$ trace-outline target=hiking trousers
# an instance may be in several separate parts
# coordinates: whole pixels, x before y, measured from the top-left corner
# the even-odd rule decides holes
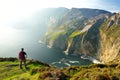
[[[20,60],[20,69],[22,69],[22,62],[24,62],[25,69],[27,67],[26,64],[26,60],[24,59],[25,60]]]

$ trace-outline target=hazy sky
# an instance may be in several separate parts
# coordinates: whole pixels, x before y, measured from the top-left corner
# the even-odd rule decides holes
[[[17,20],[16,18],[22,19],[23,17],[26,18],[28,16],[32,15],[33,12],[39,10],[43,8],[56,7],[65,7],[70,8],[74,7],[81,8],[95,8],[107,10],[112,11],[112,12],[117,11],[117,12],[120,11],[120,0],[0,0],[0,23],[3,23],[9,21],[13,22]]]
[[[48,8],[53,7],[51,8],[58,7],[63,7],[70,8],[74,7],[79,8],[93,8],[102,9],[114,12],[120,12],[120,0],[0,0],[0,47],[1,45],[0,49],[4,52],[4,50],[8,49],[9,48],[4,49],[2,48],[8,47],[8,43],[11,48],[11,45],[16,44],[18,45],[18,43],[20,44],[22,40],[22,38],[28,36],[26,31],[24,30],[16,29],[15,30],[11,24],[15,23],[14,24],[21,20],[24,22],[24,20],[28,19],[31,16],[37,11],[39,11],[39,10],[44,8]],[[25,34],[23,33],[26,33],[26,36]],[[20,26],[23,27],[25,26]],[[27,40],[26,42],[28,42]],[[1,51],[0,53],[2,53]],[[24,37],[23,35],[24,34]],[[16,40],[17,39],[19,40]],[[16,48],[17,50],[17,47]]]
[[[44,8],[57,7],[63,7],[70,8],[74,7],[79,8],[93,8],[102,9],[114,12],[114,11],[119,12],[120,10],[120,0],[0,0],[0,34],[4,34],[7,29],[8,34],[7,32],[6,37],[8,37],[10,35],[15,34],[11,32],[15,31],[6,27],[10,27],[12,23],[17,23],[18,21],[27,19],[29,16],[33,15],[34,12],[40,10]],[[3,37],[1,38],[6,38],[4,37]]]
[[[12,32],[15,31],[6,27],[14,26],[10,24],[14,24],[21,20],[23,20],[23,21],[29,17],[33,15],[34,12],[39,10],[43,8],[58,7],[63,7],[70,8],[74,7],[79,8],[93,8],[102,9],[114,12],[119,12],[120,10],[120,0],[0,0],[0,34],[4,34],[4,31],[8,30],[9,33],[6,36],[6,37],[11,34],[15,34],[10,32]]]

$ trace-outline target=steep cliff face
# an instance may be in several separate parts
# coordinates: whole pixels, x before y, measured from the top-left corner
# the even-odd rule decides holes
[[[49,30],[46,34],[46,35],[43,40],[45,43],[51,47],[57,48],[62,50],[69,54],[82,54],[95,56],[98,50],[99,44],[99,28],[103,22],[107,20],[107,19],[111,13],[103,10],[93,9],[83,9],[73,8],[69,10],[64,14],[63,15],[59,21],[60,24],[56,26],[53,27],[52,25],[55,25],[56,23],[51,25],[50,29]],[[54,19],[56,19],[55,16]]]
[[[98,58],[103,62],[109,62],[114,60],[115,59],[119,59],[120,49],[120,35],[119,37],[120,31],[120,14],[113,14],[109,12],[103,10],[93,9],[80,9],[74,8],[67,11],[63,14],[62,13],[61,18],[59,18],[59,25],[57,25],[58,23],[55,23],[53,24],[57,26],[53,26],[52,27],[53,23],[50,27],[49,31],[48,31],[43,39],[44,43],[48,45],[52,48],[55,48],[60,49],[64,51],[68,54],[83,54],[86,56],[88,55],[93,56]],[[53,18],[57,20],[54,16]]]
[[[113,61],[116,60],[120,60],[120,13],[116,14],[113,14],[102,26],[100,30],[101,42],[100,48],[101,46],[100,51],[100,60],[106,63],[107,62]]]

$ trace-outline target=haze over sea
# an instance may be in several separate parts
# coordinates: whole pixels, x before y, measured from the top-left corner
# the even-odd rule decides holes
[[[89,0],[91,1],[85,0],[42,0],[44,1],[38,0],[0,0],[0,57],[18,57],[18,53],[22,47],[26,49],[24,50],[27,52],[29,60],[30,59],[36,59],[45,62],[50,63],[54,65],[61,66],[58,64],[64,63],[64,66],[69,66],[69,64],[77,65],[81,65],[86,64],[84,65],[91,63],[91,62],[84,60],[80,59],[80,57],[75,57],[72,58],[67,56],[62,52],[58,50],[50,49],[45,45],[39,43],[39,39],[40,41],[43,37],[47,29],[45,26],[46,25],[38,26],[42,23],[38,23],[40,22],[38,21],[42,19],[38,19],[38,15],[36,12],[38,12],[44,8],[49,8],[64,7],[69,8],[69,9],[73,7],[80,8],[93,8],[102,9],[114,12],[116,12],[120,11],[119,5],[120,1],[119,0],[113,1],[115,0],[104,0],[106,1],[98,0]],[[37,15],[35,15],[36,13]],[[55,62],[56,61],[58,62]],[[74,62],[71,62],[72,61]]]
[[[48,64],[57,66],[58,67],[64,67],[72,65],[89,65],[91,62],[92,61],[80,59],[80,57],[73,57],[67,56],[64,54],[65,53],[59,50],[53,49],[48,48],[47,45],[45,45],[41,43],[39,43],[39,40],[43,37],[39,35],[42,35],[38,33],[40,32],[39,31],[35,33],[29,29],[25,31],[15,31],[15,36],[12,36],[11,40],[6,40],[2,41],[4,42],[4,44],[1,42],[0,44],[3,46],[0,46],[0,57],[18,57],[18,54],[20,50],[22,47],[25,48],[25,51],[28,55],[28,59],[33,59],[48,63]],[[5,37],[4,38],[5,40]],[[15,39],[12,39],[13,38]]]

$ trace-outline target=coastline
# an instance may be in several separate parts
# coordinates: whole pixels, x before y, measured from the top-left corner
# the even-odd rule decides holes
[[[91,61],[95,64],[105,64],[96,59],[90,56],[81,56],[81,59],[87,59]]]

